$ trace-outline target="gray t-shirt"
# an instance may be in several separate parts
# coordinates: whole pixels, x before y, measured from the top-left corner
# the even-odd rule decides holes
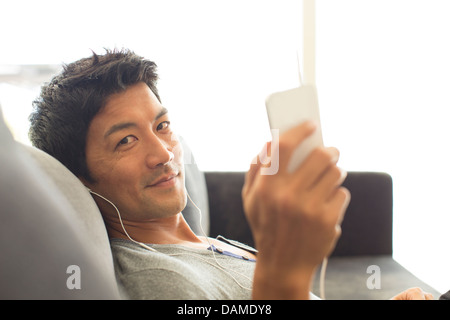
[[[111,245],[117,279],[120,285],[124,297],[131,299],[161,299],[166,300],[177,299],[207,299],[228,300],[251,299],[251,292],[255,261],[225,252],[216,251],[214,256],[212,250],[190,248],[180,245],[149,245],[159,252],[152,252],[128,240],[118,239],[111,239]],[[226,241],[230,244],[243,248],[239,243]],[[252,250],[244,246],[244,249]]]

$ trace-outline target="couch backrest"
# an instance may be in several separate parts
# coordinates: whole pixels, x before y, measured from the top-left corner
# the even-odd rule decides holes
[[[393,190],[393,182],[390,174],[379,172],[354,172],[349,172],[343,185],[351,191],[351,201],[342,224],[342,234],[333,252],[333,256],[380,255],[392,255],[392,248]],[[254,246],[253,238],[243,210],[241,192],[245,179],[245,172],[205,172],[208,189],[211,224],[210,228],[211,236],[221,235]]]
[[[74,226],[78,226],[77,229],[80,235],[86,238],[90,245],[90,249],[104,269],[104,272],[110,276],[114,276],[114,270],[112,262],[112,256],[105,226],[100,212],[94,200],[86,188],[77,177],[58,161],[46,153],[34,147],[22,145],[26,152],[31,155],[33,159],[49,180],[48,183],[54,184],[57,189],[68,202],[72,210],[68,210],[65,212],[60,212],[61,215],[65,215]]]
[[[199,169],[191,150],[185,139],[179,137],[184,151],[185,182],[185,186],[192,200],[195,203],[195,207],[192,202],[188,200],[186,207],[183,211],[183,215],[193,231],[198,235],[204,235],[203,232],[207,235],[209,235],[210,227],[210,212],[208,198],[208,192],[206,183],[205,174]],[[201,217],[197,209],[196,205],[201,211]]]
[[[2,118],[0,109],[0,195],[0,299],[120,299],[115,279],[111,255],[105,229],[95,204],[82,185],[67,169],[54,159],[39,150],[21,145],[14,141]]]
[[[339,256],[376,255],[392,255],[393,251],[393,182],[392,178],[388,173],[378,172],[358,172],[354,171],[348,173],[347,177],[343,185],[349,189],[351,193],[351,200],[342,224],[342,234],[332,255]]]

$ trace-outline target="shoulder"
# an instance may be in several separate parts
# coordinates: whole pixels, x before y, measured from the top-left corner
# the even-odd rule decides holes
[[[111,242],[111,247],[113,255],[116,271],[122,274],[132,274],[146,272],[153,270],[166,271],[170,271],[174,273],[179,273],[183,274],[184,261],[176,258],[178,251],[177,247],[167,246],[163,252],[153,252],[139,246],[131,241],[118,239],[113,239]],[[159,247],[158,251],[162,249]]]
[[[123,274],[118,274],[117,277],[124,296],[129,299],[158,300],[200,299],[213,299],[216,297],[211,297],[210,292],[205,291],[201,281],[195,281],[193,277],[187,275],[173,270],[163,269],[146,269],[135,273]]]
[[[112,240],[111,245],[114,261],[116,276],[123,292],[126,298],[137,299],[211,299],[211,293],[205,290],[206,287],[201,272],[184,261],[163,253],[151,252],[135,244],[128,241],[116,240]]]

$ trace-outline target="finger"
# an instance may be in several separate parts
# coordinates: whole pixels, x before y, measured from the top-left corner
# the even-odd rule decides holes
[[[255,158],[250,166],[250,167],[245,176],[244,185],[242,190],[242,194],[244,195],[250,190],[252,186],[256,175],[259,170],[259,164],[258,164],[256,159]]]
[[[334,148],[317,148],[312,152],[300,167],[296,170],[294,174],[296,183],[298,184],[297,187],[308,190],[312,190],[329,167],[336,164],[339,158],[339,151]]]
[[[312,135],[317,128],[317,125],[313,122],[309,121],[305,121],[299,125],[292,128],[283,133],[283,134],[273,141],[274,145],[274,149],[278,149],[279,157],[279,167],[281,171],[285,172],[293,153],[300,144],[307,138]]]
[[[415,288],[410,288],[404,291],[393,298],[395,300],[427,300],[430,296],[427,297],[428,293],[424,292],[421,288],[417,287],[413,287]]]
[[[334,193],[330,198],[330,199],[327,203],[331,210],[330,211],[335,213],[335,215],[330,215],[330,219],[331,218],[335,219],[334,223],[338,226],[341,225],[345,215],[346,210],[351,200],[351,194],[348,189],[343,187],[339,187]]]
[[[335,229],[336,238],[339,238],[341,236],[342,232],[342,230],[340,224],[336,224]]]
[[[267,142],[264,147],[260,152],[257,158],[257,162],[259,163],[260,167],[270,167],[273,159],[272,154],[274,151],[273,147],[272,146],[272,142]]]
[[[315,194],[323,199],[323,201],[328,201],[336,189],[341,186],[347,176],[347,172],[334,165],[328,167],[324,173],[320,177],[316,182],[311,189],[311,192],[315,192]]]

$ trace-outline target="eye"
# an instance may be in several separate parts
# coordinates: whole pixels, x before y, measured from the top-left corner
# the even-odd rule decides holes
[[[161,122],[157,127],[158,132],[159,131],[163,130],[167,130],[170,126],[170,121],[165,121]]]
[[[135,141],[137,141],[137,138],[135,136],[131,135],[130,135],[128,136],[127,136],[121,140],[119,142],[116,147],[120,147],[120,146],[129,144]]]

